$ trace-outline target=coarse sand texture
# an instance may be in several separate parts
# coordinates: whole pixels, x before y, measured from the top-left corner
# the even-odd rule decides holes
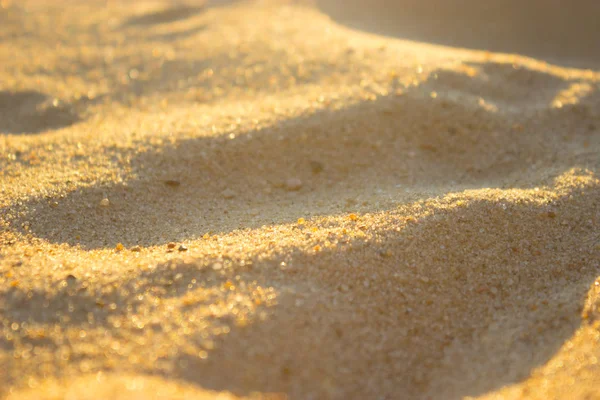
[[[469,0],[348,0],[162,1],[88,0],[84,1],[0,0],[0,399],[465,399],[600,399],[600,43],[600,2],[544,0],[488,2]]]

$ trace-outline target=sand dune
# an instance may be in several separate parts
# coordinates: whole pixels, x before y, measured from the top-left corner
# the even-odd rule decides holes
[[[287,1],[126,2],[102,1],[51,3],[30,0],[23,3],[0,1],[0,194],[0,395],[9,398],[339,398],[444,399],[471,397],[495,399],[599,398],[600,182],[598,177],[600,141],[600,73],[597,69],[596,2],[576,2],[565,11],[557,2],[497,2],[492,10],[472,1],[385,2]]]
[[[503,0],[492,3],[473,0],[379,0],[371,1],[367,8],[361,0],[349,0],[340,5],[339,0],[314,0],[316,5],[335,20],[352,27],[384,35],[455,47],[506,53],[515,53],[540,59],[560,65],[597,69],[600,58],[595,50],[599,43],[600,29],[595,19],[600,11],[600,3],[588,0],[576,0],[567,4],[559,0],[536,1]]]

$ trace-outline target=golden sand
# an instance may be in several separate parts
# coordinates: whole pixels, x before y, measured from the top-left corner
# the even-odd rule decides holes
[[[464,13],[440,0],[391,7],[385,2],[293,1],[213,2],[101,1],[63,2],[0,0],[0,396],[12,399],[226,399],[230,398],[367,399],[567,399],[600,399],[600,56],[593,15],[599,5],[581,0],[564,12],[555,1],[534,1],[523,11],[513,0],[483,16],[469,0]]]

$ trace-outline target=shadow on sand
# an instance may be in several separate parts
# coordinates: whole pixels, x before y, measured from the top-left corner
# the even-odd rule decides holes
[[[244,396],[255,392],[288,394],[292,398],[373,398],[383,394],[412,398],[424,398],[427,387],[439,388],[428,396],[447,399],[481,394],[524,379],[534,368],[547,362],[582,323],[580,316],[587,292],[599,271],[584,260],[594,242],[593,226],[579,222],[600,214],[599,207],[589,209],[589,198],[600,196],[598,185],[577,187],[551,205],[558,210],[558,217],[548,217],[549,206],[510,201],[501,209],[496,201],[472,200],[465,205],[435,212],[403,228],[372,232],[372,240],[340,236],[329,238],[336,245],[315,254],[292,251],[242,265],[235,260],[220,260],[226,267],[217,271],[210,267],[215,259],[168,263],[136,274],[129,282],[102,292],[86,290],[85,278],[67,278],[58,291],[52,294],[22,291],[18,286],[0,290],[0,304],[13,304],[0,310],[6,320],[31,325],[62,323],[65,327],[98,332],[119,340],[119,330],[125,329],[127,342],[139,356],[157,358],[156,367],[148,371],[114,349],[106,348],[108,358],[118,359],[119,371],[160,374],[173,379],[181,379],[208,389],[225,390]],[[190,302],[185,295],[201,287],[205,289],[224,287],[229,281],[242,288],[252,284],[276,289],[277,305],[257,308],[256,314],[264,310],[266,317],[238,325],[232,315],[214,318],[221,329],[219,335],[203,330],[171,336],[214,301],[210,296]],[[174,302],[170,318],[149,323],[137,329],[114,328],[114,321],[143,321],[150,312],[139,295]],[[22,339],[47,349],[65,346],[50,339]],[[199,356],[208,337],[213,343],[205,356]],[[73,351],[71,362],[85,359],[84,353]],[[152,330],[152,342],[163,347],[142,344]],[[231,295],[245,296],[249,293],[241,289]],[[482,225],[481,215],[487,215],[487,224]],[[576,245],[582,253],[567,250]],[[166,346],[169,356],[159,352]],[[11,363],[21,361],[8,359],[7,371]],[[576,216],[574,221],[561,215]],[[20,377],[9,377],[17,384]]]
[[[124,22],[123,26],[144,26],[148,27],[153,25],[166,24],[184,20],[199,14],[207,10],[208,8],[227,5],[237,2],[239,0],[207,0],[197,1],[193,2],[183,2],[169,6],[161,9],[136,16],[130,18]]]
[[[35,91],[22,91],[18,92],[0,91],[0,133],[14,133],[19,134],[38,133],[47,130],[51,130],[58,129],[69,126],[79,121],[77,113],[67,104],[65,104],[58,99],[54,99],[42,93]]]
[[[599,46],[600,29],[595,17],[600,14],[600,3],[593,0],[579,0],[566,4],[560,0],[534,1],[506,0],[492,3],[475,0],[377,0],[366,3],[360,0],[314,0],[321,11],[331,16],[333,20],[352,28],[384,35],[448,46],[520,54],[558,64],[595,69],[600,68],[600,60],[595,49]]]
[[[476,78],[445,70],[437,71],[419,87],[408,89],[401,95],[393,95],[332,112],[328,110],[286,121],[260,130],[186,140],[141,154],[131,161],[135,177],[122,184],[104,185],[75,190],[59,198],[34,198],[24,204],[3,210],[14,230],[56,243],[65,243],[87,249],[112,248],[117,244],[149,246],[198,238],[208,232],[225,233],[233,230],[293,222],[301,216],[337,214],[346,210],[345,203],[362,204],[357,211],[374,212],[413,199],[419,194],[429,197],[466,189],[489,187],[524,187],[519,178],[525,170],[536,171],[542,183],[577,165],[560,165],[560,154],[565,146],[584,143],[597,133],[597,127],[590,122],[589,129],[565,136],[562,130],[539,130],[538,124],[550,120],[557,126],[593,119],[593,107],[598,101],[598,91],[590,93],[576,104],[557,109],[550,106],[557,92],[569,87],[570,83],[540,72],[504,64],[470,64],[481,72]],[[381,201],[363,204],[362,194],[388,191]],[[302,180],[303,186],[296,191],[286,190],[286,180],[292,177]],[[535,103],[528,98],[530,86],[544,87],[545,92],[537,92]],[[354,179],[369,183],[357,192],[349,182]],[[98,207],[104,196],[110,200],[110,208]],[[581,167],[594,157],[590,154],[581,156]],[[520,94],[507,103],[505,91]],[[547,97],[547,106],[539,106],[541,96]],[[440,94],[434,99],[428,95],[432,90]]]

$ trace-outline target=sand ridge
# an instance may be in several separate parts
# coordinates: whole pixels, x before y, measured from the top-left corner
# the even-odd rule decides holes
[[[518,55],[445,47],[358,31],[319,2],[191,2],[183,3],[96,1],[59,6],[35,0],[19,4],[4,0],[0,13],[4,72],[0,72],[0,227],[0,393],[9,398],[434,398],[596,398],[598,394],[598,279],[600,263],[598,152],[600,148],[600,72],[556,63]],[[563,40],[589,41],[584,26]],[[536,37],[529,37],[526,48],[536,49]]]

